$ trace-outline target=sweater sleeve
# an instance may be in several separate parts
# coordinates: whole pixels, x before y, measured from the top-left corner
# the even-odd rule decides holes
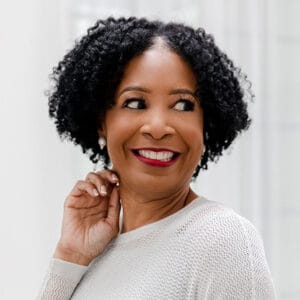
[[[77,285],[88,268],[88,266],[84,266],[72,263],[58,259],[52,258],[41,288],[38,295],[37,300],[66,300],[71,298],[71,296]]]
[[[273,282],[269,267],[267,262],[262,239],[258,231],[250,221],[234,213],[233,213],[222,219],[220,223],[216,227],[219,232],[211,250],[214,254],[211,262],[212,268],[212,272],[208,277],[206,295],[205,299],[219,299],[272,300],[277,299]]]

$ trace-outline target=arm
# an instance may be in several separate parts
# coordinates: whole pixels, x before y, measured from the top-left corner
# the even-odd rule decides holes
[[[87,266],[76,264],[58,259],[53,258],[50,263],[49,267],[42,286],[38,295],[37,300],[48,300],[52,299],[59,300],[67,300],[71,298],[71,296],[77,285],[88,268]]]
[[[41,300],[53,299],[58,300],[65,300],[69,299],[93,259],[102,253],[110,242],[119,233],[119,221],[120,205],[119,192],[115,185],[119,179],[110,171],[102,171],[95,173],[89,173],[84,181],[77,182],[65,201],[61,235],[38,298]]]

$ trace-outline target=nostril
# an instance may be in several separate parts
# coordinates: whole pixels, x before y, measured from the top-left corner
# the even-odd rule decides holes
[[[162,122],[158,123],[158,122],[152,122],[145,124],[141,127],[141,128],[140,132],[146,136],[148,137],[149,136],[153,138],[154,139],[159,140],[167,136],[171,135],[175,133],[175,129],[172,127],[166,124],[162,124]]]

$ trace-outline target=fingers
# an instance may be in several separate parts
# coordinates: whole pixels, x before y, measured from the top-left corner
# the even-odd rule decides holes
[[[108,170],[102,170],[104,171],[92,172],[88,173],[86,177],[86,181],[93,183],[101,196],[106,196],[110,194],[113,187],[115,185],[119,182],[117,175],[112,172]]]
[[[79,196],[87,192],[91,197],[98,197],[99,195],[99,193],[95,187],[91,182],[79,180],[75,185],[70,194],[70,195],[75,196]]]
[[[117,174],[110,170],[103,170],[95,172],[90,172],[87,176],[87,177],[91,174],[96,174],[102,178],[108,181],[113,184],[116,184],[119,180],[118,176],[117,175]]]
[[[115,228],[119,228],[119,217],[121,205],[120,206],[120,201],[119,192],[117,187],[114,187],[112,191],[108,205],[108,208],[107,221],[111,226]]]

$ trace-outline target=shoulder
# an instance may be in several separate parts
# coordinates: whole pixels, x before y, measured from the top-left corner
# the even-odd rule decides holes
[[[226,206],[221,203],[203,198],[194,206],[193,211],[188,219],[195,231],[202,231],[205,227],[205,231],[210,234],[210,240],[229,241],[234,244],[242,242],[247,242],[262,243],[262,239],[258,230],[252,222],[239,214],[231,208]]]
[[[215,256],[215,260],[222,260],[223,264],[230,257],[234,256],[235,260],[240,259],[242,263],[251,258],[254,251],[260,252],[261,256],[265,256],[263,242],[261,236],[258,230],[251,221],[239,214],[231,208],[224,205],[218,202],[212,201],[202,197],[193,204],[188,212],[183,215],[176,232],[180,232],[184,238],[190,240],[190,248],[197,249],[202,253],[204,251],[209,251],[211,256]]]
[[[205,262],[208,272],[207,276],[210,280],[211,293],[217,297],[221,295],[232,296],[232,299],[238,299],[238,294],[241,298],[247,295],[256,299],[274,299],[274,287],[266,257],[262,238],[258,230],[252,222],[239,214],[232,209],[220,203],[208,200],[202,209],[196,208],[195,213],[200,217],[195,220],[193,233],[194,237],[193,243],[196,248],[200,249],[198,259],[199,266],[203,264],[203,254],[208,260]],[[207,244],[203,252],[203,244]]]
[[[195,212],[196,216],[193,231],[195,235],[195,243],[207,243],[207,248],[209,248],[213,255],[215,260],[219,260],[221,264],[231,263],[230,258],[234,259],[240,266],[244,266],[244,270],[253,267],[253,260],[260,258],[261,260],[265,260],[265,254],[263,241],[260,233],[254,224],[249,220],[239,214],[231,208],[217,202],[207,200],[206,205],[203,206],[202,209],[196,208]]]

